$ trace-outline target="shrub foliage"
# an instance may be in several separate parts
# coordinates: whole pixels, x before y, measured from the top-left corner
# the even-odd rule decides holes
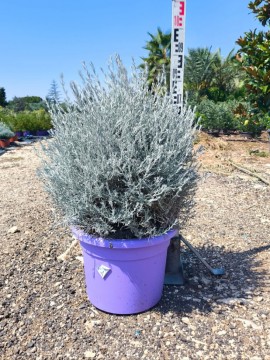
[[[258,31],[256,30],[247,32],[237,40],[237,44],[241,47],[238,51],[238,59],[241,64],[242,69],[246,75],[245,84],[247,89],[248,99],[252,106],[250,114],[252,118],[256,119],[257,124],[262,127],[267,126],[268,128],[270,121],[270,60],[269,62],[270,54],[270,0],[255,0],[249,2],[248,6],[255,15],[258,20],[267,31]]]
[[[14,136],[15,135],[5,123],[1,122],[0,123],[0,139],[8,139]]]
[[[214,103],[216,102],[208,99],[204,99],[197,107],[197,113],[200,118],[200,124],[204,130],[205,129],[212,131],[218,131],[222,130],[226,131],[235,129],[237,126],[234,116],[234,107],[236,107],[235,102],[231,101]]]
[[[167,231],[177,223],[179,216],[187,213],[191,206],[192,192],[196,183],[196,165],[193,152],[194,112],[188,107],[179,115],[169,96],[162,96],[162,77],[156,84],[157,91],[153,93],[149,92],[147,81],[147,73],[134,67],[130,77],[118,56],[109,63],[104,83],[100,81],[93,66],[89,69],[86,65],[82,74],[83,86],[70,83],[76,101],[67,101],[65,111],[57,104],[51,105],[51,111],[54,139],[43,146],[41,175],[49,192],[68,223],[81,228],[88,233],[110,238],[132,238],[153,236]]]
[[[23,131],[28,130],[32,131],[41,130],[49,130],[52,126],[50,116],[48,112],[43,109],[32,111],[25,111],[15,112],[6,108],[0,108],[0,121],[5,123],[14,131]]]

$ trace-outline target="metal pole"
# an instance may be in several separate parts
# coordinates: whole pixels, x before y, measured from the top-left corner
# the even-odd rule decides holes
[[[186,0],[172,0],[172,21],[171,44],[171,57],[170,80],[170,90],[173,97],[173,101],[175,105],[179,107],[179,111],[181,112],[183,105],[183,94],[184,72],[184,53],[185,33],[186,11]]]
[[[183,105],[183,92],[184,70],[184,52],[185,30],[186,6],[186,0],[172,0],[172,21],[171,44],[171,56],[170,79],[170,91],[173,97],[173,102],[179,109],[179,113],[181,112]],[[182,265],[180,254],[180,241],[179,237],[174,237],[170,242],[167,253],[167,258],[164,283],[167,285],[183,285],[184,281]]]

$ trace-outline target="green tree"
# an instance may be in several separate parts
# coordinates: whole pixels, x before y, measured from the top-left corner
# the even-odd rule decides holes
[[[147,42],[145,48],[148,52],[148,56],[143,58],[144,63],[140,65],[143,68],[147,68],[148,72],[148,81],[151,89],[156,82],[157,84],[157,79],[164,67],[166,74],[166,84],[167,90],[169,90],[170,84],[170,67],[171,45],[171,33],[163,33],[159,27],[157,30],[157,34],[155,35],[148,33],[151,39]]]
[[[50,103],[60,103],[61,99],[61,96],[60,91],[59,91],[57,82],[54,80],[53,80],[47,96],[46,95],[46,100]]]
[[[207,94],[208,98],[216,102],[223,101],[232,100],[243,96],[245,92],[244,90],[243,81],[244,76],[239,70],[239,64],[236,60],[234,50],[231,50],[228,55],[224,59],[221,55],[220,48],[215,54],[215,60],[212,65],[213,69],[213,77],[211,87],[207,90]]]
[[[14,97],[8,104],[8,108],[16,112],[25,111],[30,111],[45,108],[45,104],[42,98],[38,96],[26,96],[24,97]]]
[[[193,99],[197,102],[202,96],[206,94],[206,90],[209,89],[212,83],[214,75],[214,64],[217,60],[216,54],[211,52],[211,48],[193,48],[188,50],[188,54],[185,58],[184,81],[185,89]]]
[[[6,93],[4,88],[2,86],[0,89],[0,106],[5,107],[7,104],[6,97]]]
[[[251,116],[260,121],[270,116],[270,0],[253,0],[248,5],[263,27],[267,27],[268,31],[257,31],[257,29],[246,32],[244,36],[239,38],[236,42],[240,47],[238,51],[237,58],[241,64],[242,69],[246,75],[245,85],[246,85],[248,95],[248,99],[251,103],[252,107]]]
[[[185,59],[185,64],[184,81],[185,89],[189,94],[190,100],[196,104],[201,101],[202,98],[207,98],[216,102],[221,101],[225,101],[231,98],[238,97],[237,93],[241,87],[241,79],[239,75],[239,67],[235,58],[233,49],[224,59],[221,55],[221,51],[211,52],[211,48],[195,48],[188,50],[188,54]]]

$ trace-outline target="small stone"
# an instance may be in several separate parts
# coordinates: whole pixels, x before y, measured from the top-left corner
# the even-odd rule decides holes
[[[189,325],[190,323],[190,321],[188,317],[183,317],[181,320],[184,324]]]
[[[27,348],[31,348],[35,346],[35,342],[34,341],[30,341],[27,346]]]
[[[92,359],[96,357],[96,353],[92,351],[86,351],[84,354],[85,358],[92,358]]]
[[[92,322],[88,321],[86,321],[85,326],[87,331],[91,331],[93,329],[93,325]]]
[[[247,302],[247,300],[242,298],[221,298],[216,300],[219,303],[221,303],[229,305],[234,305],[238,303],[238,304],[243,305],[241,304],[246,304]]]
[[[241,321],[243,324],[245,328],[251,327],[252,329],[257,330],[261,330],[262,328],[262,326],[261,325],[257,325],[257,324],[250,320],[246,319],[237,318],[237,320]]]
[[[76,260],[80,261],[82,264],[84,263],[83,256],[76,256]]]
[[[262,302],[264,300],[263,297],[259,296],[255,299],[255,300],[259,302]]]
[[[92,326],[98,326],[102,325],[102,321],[100,320],[92,320],[91,322]]]
[[[141,330],[136,330],[134,335],[136,336],[134,337],[139,337],[141,334]]]
[[[206,277],[202,276],[201,281],[202,284],[206,286],[210,285],[211,284],[211,280],[210,280]]]
[[[15,226],[11,227],[8,231],[8,233],[14,234],[15,233],[20,232],[20,231],[17,226]]]
[[[227,332],[224,330],[222,330],[218,332],[217,335],[220,336],[226,335]]]

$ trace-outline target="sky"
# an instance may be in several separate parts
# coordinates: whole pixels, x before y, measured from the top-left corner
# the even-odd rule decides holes
[[[126,66],[130,68],[133,58],[137,64],[141,63],[141,57],[146,56],[147,52],[143,48],[149,38],[148,32],[155,34],[159,26],[163,32],[171,32],[172,0],[104,0],[2,0],[0,8],[0,87],[5,87],[7,100],[11,100],[15,96],[19,97],[28,96],[38,96],[45,98],[49,91],[53,80],[60,84],[60,77],[63,73],[66,84],[72,80],[79,81],[79,72],[82,67],[82,62],[93,62],[96,68],[106,68],[109,57],[118,53]],[[186,35],[185,42],[186,54],[188,48],[211,47],[213,51],[220,48],[224,57],[233,49],[237,49],[235,41],[247,31],[251,29],[259,28],[259,23],[247,7],[250,0],[186,0]]]

